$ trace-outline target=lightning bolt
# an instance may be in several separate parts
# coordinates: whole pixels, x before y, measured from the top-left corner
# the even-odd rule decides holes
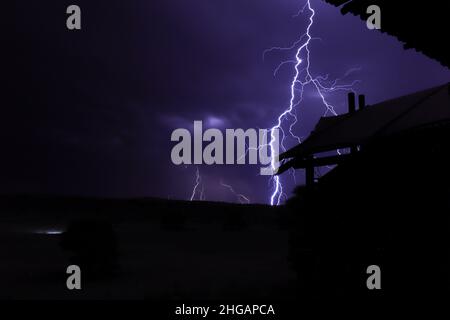
[[[190,201],[194,201],[197,197],[199,201],[205,201],[206,199],[204,191],[204,185],[202,181],[202,179],[199,168],[197,166],[195,176],[195,181],[194,185],[190,199]],[[232,186],[225,183],[221,180],[220,182],[221,186],[225,187],[226,188],[234,194],[239,202],[239,203],[243,204],[244,203],[248,204],[250,203],[250,199],[244,195],[242,194],[237,193]]]
[[[280,144],[282,151],[286,150],[284,143],[286,136],[283,126],[284,121],[290,121],[288,129],[289,135],[301,144],[303,140],[292,131],[299,120],[296,113],[296,108],[302,103],[305,87],[310,85],[316,91],[321,102],[325,106],[324,116],[328,114],[337,115],[334,106],[327,101],[325,94],[335,92],[340,90],[353,91],[353,86],[359,81],[354,81],[348,84],[340,84],[343,79],[353,72],[359,70],[356,68],[350,69],[344,76],[333,81],[328,80],[329,76],[313,76],[311,71],[310,54],[311,56],[310,46],[311,42],[316,39],[311,36],[311,29],[314,24],[315,11],[311,5],[311,0],[307,0],[305,4],[294,17],[298,17],[307,11],[309,14],[309,22],[305,33],[289,47],[273,47],[264,51],[263,60],[268,53],[275,51],[284,51],[293,50],[297,47],[295,58],[281,63],[274,71],[274,77],[282,66],[289,64],[294,64],[295,73],[290,86],[290,100],[289,105],[279,116],[276,125],[270,129],[271,135],[271,139],[269,144],[272,157],[271,168],[275,173],[279,165],[277,165],[274,155],[276,153],[275,146],[276,137],[274,133],[278,129],[281,134],[281,139]],[[270,198],[270,205],[280,205],[282,198],[286,196],[283,190],[283,186],[279,176],[273,176],[271,180],[273,184],[273,191]]]
[[[249,204],[250,203],[250,199],[247,197],[243,195],[236,192],[233,187],[220,181],[220,184],[224,187],[230,190],[236,197],[241,204],[245,203]]]
[[[199,168],[197,166],[196,171],[196,176],[194,185],[191,197],[190,196],[190,201],[194,201],[197,193],[197,188],[198,190],[202,181],[200,174]],[[200,191],[200,200],[204,200],[204,190],[203,187]]]

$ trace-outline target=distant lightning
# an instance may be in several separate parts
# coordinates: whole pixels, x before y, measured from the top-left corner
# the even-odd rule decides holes
[[[342,79],[337,79],[333,81],[329,81],[328,76],[319,76],[313,77],[311,72],[310,53],[310,44],[312,40],[319,39],[311,37],[311,29],[314,23],[315,11],[311,5],[311,0],[307,0],[305,4],[294,17],[298,17],[307,11],[309,14],[309,22],[305,33],[289,47],[273,47],[264,51],[263,58],[269,53],[273,51],[285,51],[297,48],[295,59],[282,62],[274,71],[274,76],[285,64],[295,64],[295,74],[290,86],[290,98],[289,107],[281,113],[275,126],[270,129],[271,133],[271,140],[269,144],[272,157],[271,166],[272,170],[276,173],[278,166],[274,157],[275,149],[276,137],[274,133],[278,129],[281,133],[281,140],[280,145],[282,150],[286,150],[284,143],[286,137],[285,132],[282,127],[284,120],[290,120],[288,132],[298,143],[302,143],[302,139],[293,133],[294,126],[299,122],[296,112],[296,108],[303,100],[304,88],[310,84],[317,92],[321,101],[325,108],[324,115],[330,114],[337,115],[334,107],[326,99],[325,94],[340,90],[353,91],[353,86],[359,81],[354,81],[349,84],[340,84]],[[279,205],[285,195],[281,181],[279,176],[272,177],[273,185],[273,192],[270,198],[271,205]],[[344,78],[358,69],[352,68],[344,76]]]
[[[59,235],[63,233],[64,231],[65,230],[53,229],[50,229],[46,230],[38,230],[34,232],[35,234],[50,235]]]
[[[193,186],[192,194],[190,198],[190,201],[198,200],[201,201],[206,201],[204,186],[200,172],[199,168],[197,167],[196,169],[194,187]],[[228,184],[225,183],[221,180],[219,184],[227,189],[235,196],[239,203],[244,204],[248,204],[250,203],[250,199],[246,196],[242,194],[236,192],[232,186]]]
[[[250,199],[242,194],[237,193],[232,186],[231,186],[227,184],[223,183],[223,181],[220,181],[221,186],[222,186],[228,189],[235,195],[237,199],[241,204],[245,203],[248,204],[250,203]]]
[[[196,171],[196,176],[194,185],[191,197],[190,196],[190,201],[194,201],[197,193],[197,189],[198,189],[202,181],[200,174],[199,168],[197,166]],[[200,200],[204,200],[201,198],[205,196],[204,195],[203,188],[200,193]]]

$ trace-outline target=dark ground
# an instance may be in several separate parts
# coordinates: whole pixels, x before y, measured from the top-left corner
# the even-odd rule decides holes
[[[0,299],[136,299],[167,300],[190,299],[207,300],[275,298],[280,301],[292,299],[296,275],[288,261],[289,243],[287,225],[283,218],[283,209],[264,206],[248,206],[214,203],[197,203],[155,200],[109,200],[38,197],[1,197],[0,253],[2,281]],[[78,292],[66,290],[66,268],[81,251],[91,249],[91,260],[110,251],[112,246],[118,255],[111,258],[115,262],[95,260],[85,273],[82,265],[82,290]],[[85,248],[67,248],[60,242],[66,236],[58,233],[70,227],[74,243],[89,242]],[[108,241],[111,232],[115,240]]]
[[[425,170],[417,171],[412,181],[408,178],[418,163],[400,168],[396,162],[404,163],[403,157],[409,158],[409,149],[415,154],[417,161],[426,167],[430,165],[427,159],[439,159],[441,167],[447,160],[446,153],[432,158],[418,155],[414,146],[394,142],[389,158],[367,147],[346,165],[342,165],[321,181],[312,192],[299,188],[297,194],[283,207],[142,199],[121,200],[25,196],[4,196],[0,198],[0,271],[1,277],[0,298],[41,300],[142,299],[167,303],[194,301],[222,303],[229,301],[240,303],[285,303],[296,308],[310,306],[310,302],[323,306],[338,303],[344,308],[363,303],[379,307],[382,302],[397,303],[401,301],[421,305],[430,300],[435,302],[448,301],[450,284],[449,216],[449,191],[447,174],[431,175]],[[82,271],[82,291],[69,291],[66,287],[66,267],[71,264],[80,264]],[[379,265],[382,271],[382,290],[368,290],[366,286],[367,275],[366,270],[369,265]],[[366,160],[379,166],[369,170]],[[392,177],[386,185],[386,176]]]

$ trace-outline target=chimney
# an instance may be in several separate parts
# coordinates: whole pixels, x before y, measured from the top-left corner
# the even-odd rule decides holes
[[[354,92],[350,92],[349,94],[348,92],[348,113],[351,114],[355,113],[356,111],[356,97]],[[356,146],[352,146],[350,149],[350,153],[354,155],[357,151],[357,147]]]
[[[360,110],[364,109],[366,106],[365,99],[365,95],[359,95],[358,99],[359,109]]]
[[[355,93],[351,92],[349,93],[348,94],[348,113],[351,114],[355,112],[356,110],[356,104],[355,97]]]

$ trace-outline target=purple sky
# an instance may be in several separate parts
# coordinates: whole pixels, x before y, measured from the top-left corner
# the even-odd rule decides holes
[[[262,60],[262,51],[273,46],[289,46],[305,32],[308,15],[292,18],[304,4],[303,0],[154,1],[135,0],[127,1],[78,1],[83,13],[83,31],[70,32],[65,29],[65,7],[71,3],[62,1],[47,1],[29,4],[18,0],[11,28],[16,31],[6,39],[10,44],[6,101],[9,106],[2,118],[1,136],[4,154],[1,160],[1,192],[24,193],[46,193],[91,196],[126,197],[152,196],[176,199],[187,199],[191,196],[196,167],[173,166],[170,159],[170,133],[178,127],[191,127],[194,120],[212,121],[228,128],[261,128],[273,126],[278,115],[288,106],[294,65],[286,64],[274,78],[273,71],[281,61],[292,59],[296,51],[274,52]],[[360,19],[350,15],[342,16],[339,10],[319,0],[310,0],[317,13],[311,34],[321,39],[311,42],[311,70],[314,76],[329,74],[329,78],[339,78],[352,68],[360,68],[347,79],[360,81],[355,90],[366,95],[370,104],[450,81],[450,71],[434,61],[412,50],[405,51],[396,39],[376,31],[369,31]],[[267,177],[258,176],[260,166],[200,166],[206,200],[237,201],[236,196],[219,184],[221,180],[255,202],[268,203],[270,185]],[[298,110],[300,121],[295,132],[306,137],[324,110],[313,91],[309,90]],[[346,112],[346,93],[340,92],[328,97],[339,113]],[[295,184],[288,174],[282,177],[289,195]],[[299,172],[298,183],[304,178]]]

